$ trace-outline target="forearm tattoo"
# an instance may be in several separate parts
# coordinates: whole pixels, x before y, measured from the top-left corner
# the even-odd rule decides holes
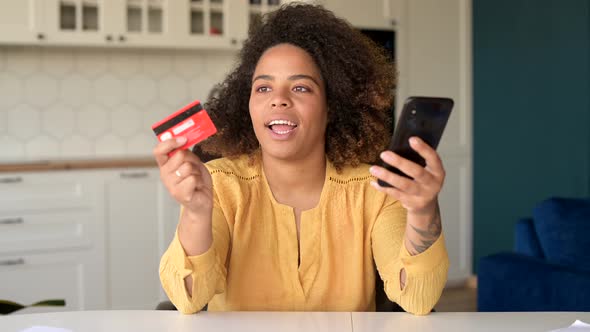
[[[433,245],[440,235],[442,230],[441,221],[440,210],[437,204],[435,215],[428,225],[426,229],[421,229],[417,228],[413,225],[410,225],[413,229],[421,238],[419,243],[415,243],[413,240],[408,239],[414,250],[413,254],[418,254],[423,252]]]

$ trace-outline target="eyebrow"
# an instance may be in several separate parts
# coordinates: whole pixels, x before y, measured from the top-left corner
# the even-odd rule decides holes
[[[288,77],[288,80],[293,81],[303,79],[307,79],[312,81],[318,86],[320,86],[319,82],[313,77],[309,75],[303,74],[295,74],[297,75],[292,75]],[[274,81],[275,77],[270,75],[259,75],[254,78],[252,82],[254,82],[257,80],[261,79],[265,80]]]

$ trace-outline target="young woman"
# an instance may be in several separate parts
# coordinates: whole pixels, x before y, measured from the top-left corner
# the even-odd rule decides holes
[[[242,49],[237,67],[225,80],[218,95],[208,103],[208,110],[219,132],[201,147],[224,157],[204,164],[191,151],[181,151],[168,158],[167,153],[184,144],[184,138],[159,143],[154,150],[163,183],[182,208],[175,238],[161,260],[160,277],[164,289],[177,308],[184,313],[195,313],[208,304],[209,310],[364,311],[375,309],[375,278],[383,278],[386,295],[407,311],[419,315],[429,313],[439,298],[446,280],[449,262],[443,238],[437,197],[446,173],[437,153],[418,138],[411,138],[411,145],[428,163],[424,168],[384,149],[389,139],[389,113],[393,99],[394,69],[379,48],[344,21],[319,6],[296,4],[284,6],[269,16],[266,22],[253,31]],[[396,175],[381,167],[368,165],[379,158],[413,177],[413,181]],[[376,184],[376,177],[392,184],[395,188],[383,188]]]

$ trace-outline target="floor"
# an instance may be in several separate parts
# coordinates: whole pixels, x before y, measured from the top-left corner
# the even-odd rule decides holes
[[[446,288],[441,297],[435,308],[437,312],[473,312],[477,311],[477,289],[473,287],[463,286],[464,287]]]

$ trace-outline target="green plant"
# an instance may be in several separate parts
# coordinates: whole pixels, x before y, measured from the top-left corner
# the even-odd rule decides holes
[[[22,309],[28,307],[51,306],[65,306],[65,300],[55,299],[50,299],[52,300],[47,300],[34,303],[30,305],[24,305],[14,302],[6,300],[0,300],[0,315],[5,315]]]

